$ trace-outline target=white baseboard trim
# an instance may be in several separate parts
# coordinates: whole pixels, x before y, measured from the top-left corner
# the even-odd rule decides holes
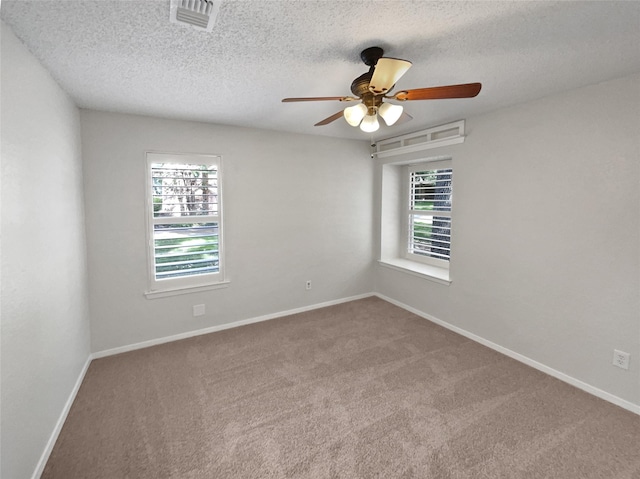
[[[74,401],[85,376],[92,359],[92,355],[89,355],[85,362],[82,369],[66,402],[50,437],[33,474],[31,479],[40,479],[50,455],[56,442]]]
[[[421,311],[384,295],[372,292],[279,312],[174,335],[101,351],[89,355],[77,379],[33,474],[31,479],[39,479],[47,462],[92,360],[156,345],[205,334],[300,313],[365,298],[375,296],[483,345],[591,394],[639,415],[640,415],[640,406],[595,387],[529,358]]]
[[[575,378],[536,361],[519,353],[513,351],[444,321],[410,306],[378,293],[373,294],[382,299],[463,336],[527,365],[591,394],[632,412],[636,414],[640,415],[640,406],[631,402],[616,396]]]
[[[40,478],[77,394],[92,360],[96,359],[178,340],[259,322],[330,306],[374,296],[373,292],[353,296],[270,314],[243,320],[179,334],[97,352],[89,355],[81,371],[67,400],[31,478],[36,479]]]
[[[293,309],[242,320],[178,334],[137,343],[96,352],[91,355],[93,359],[101,358],[136,350],[174,341],[211,333],[228,329],[264,321],[309,311],[369,297],[373,296],[375,293],[367,293],[359,295],[353,296],[330,301]]]

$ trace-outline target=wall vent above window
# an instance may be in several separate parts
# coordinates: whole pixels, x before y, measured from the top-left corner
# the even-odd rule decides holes
[[[171,0],[170,15],[170,22],[190,26],[195,29],[203,31],[212,32],[216,20],[221,2],[221,0]]]
[[[464,142],[464,131],[465,123],[463,119],[455,122],[400,136],[379,141],[374,146],[374,150],[373,155],[379,158],[383,158],[418,151]]]

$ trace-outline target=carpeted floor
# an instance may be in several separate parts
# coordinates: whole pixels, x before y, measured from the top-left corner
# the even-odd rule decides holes
[[[640,479],[640,417],[592,396],[379,299],[369,298],[93,361],[42,476],[61,479],[174,478],[556,478]]]

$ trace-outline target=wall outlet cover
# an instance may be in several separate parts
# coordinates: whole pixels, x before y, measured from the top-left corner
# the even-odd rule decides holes
[[[619,350],[614,350],[613,361],[613,365],[614,365],[623,369],[628,370],[630,358],[630,354]]]

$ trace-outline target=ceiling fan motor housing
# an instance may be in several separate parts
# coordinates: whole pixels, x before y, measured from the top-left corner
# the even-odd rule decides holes
[[[351,91],[354,95],[361,98],[364,94],[369,93],[369,86],[372,76],[373,72],[369,71],[361,75],[354,80],[351,85]]]
[[[362,61],[369,67],[369,71],[361,75],[354,80],[351,85],[351,92],[356,96],[362,99],[366,106],[370,108],[378,106],[382,102],[382,98],[377,98],[370,92],[369,87],[377,62],[383,56],[384,52],[382,48],[374,46],[367,48],[361,52],[360,56]]]

